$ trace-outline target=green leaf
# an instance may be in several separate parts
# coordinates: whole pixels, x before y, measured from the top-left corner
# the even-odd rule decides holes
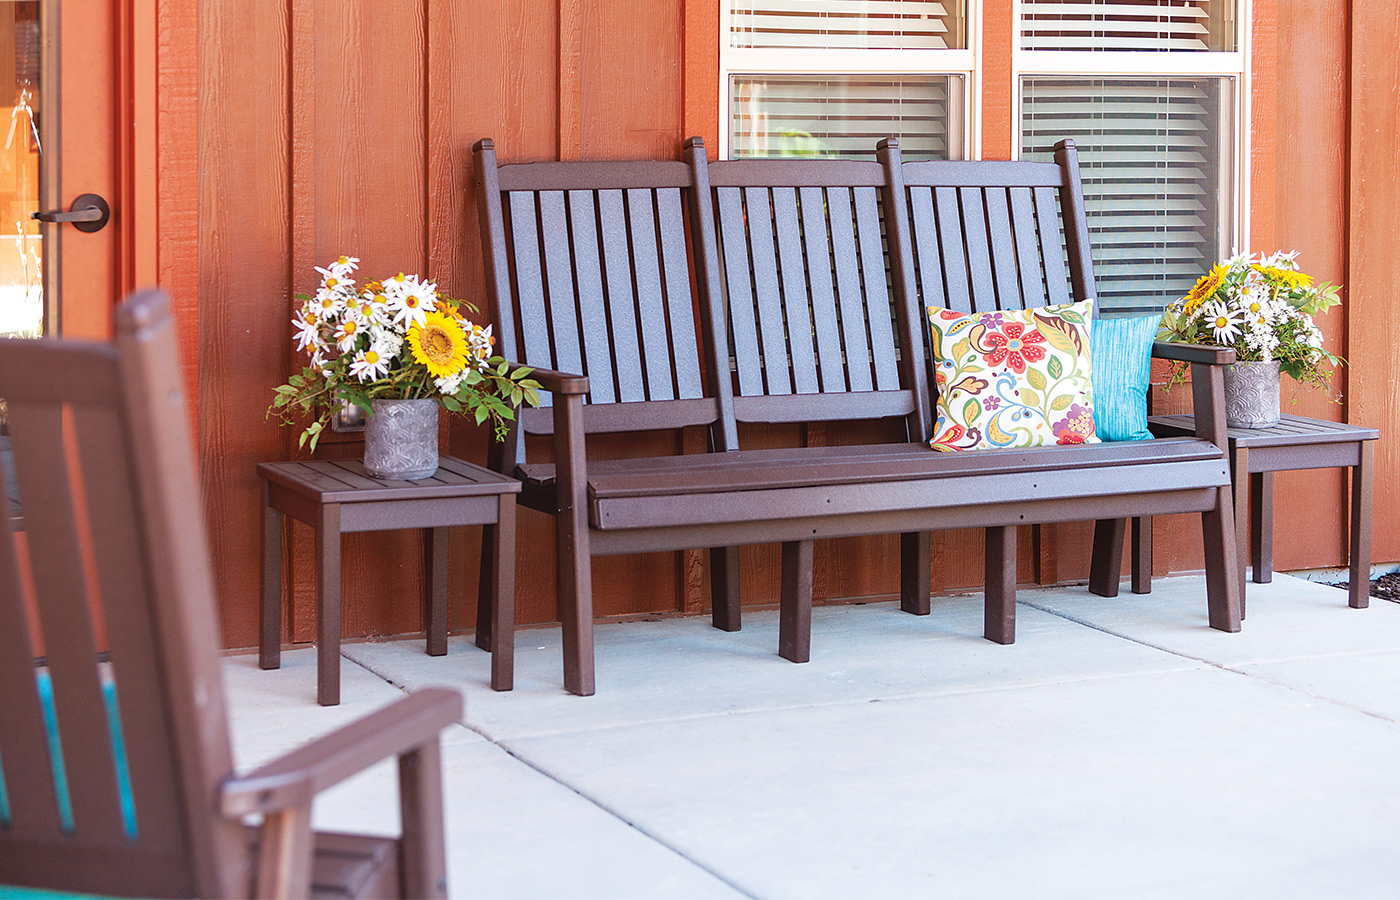
[[[1026,405],[1032,407],[1038,407],[1041,401],[1039,393],[1028,388],[1021,388],[1019,394],[1021,402]]]
[[[1060,359],[1056,356],[1052,355],[1047,365],[1047,371],[1050,377],[1056,379],[1060,378],[1063,373],[1063,365]]]
[[[489,411],[483,406],[478,406],[475,411],[475,420],[478,425],[484,422],[489,417]]]
[[[1073,395],[1069,394],[1062,394],[1054,398],[1050,405],[1051,410],[1056,411],[1061,411],[1068,408],[1073,403]]]
[[[971,348],[971,340],[964,338],[955,343],[951,351],[952,355],[951,357],[955,362],[961,359],[968,354]]]
[[[1058,313],[1059,317],[1063,320],[1077,324],[1084,324],[1085,320],[1083,316],[1072,310],[1064,309]]]
[[[1031,386],[1037,390],[1043,391],[1047,385],[1047,380],[1044,373],[1037,368],[1030,368],[1027,372],[1027,380]]]
[[[962,413],[965,424],[970,426],[977,420],[981,413],[982,409],[981,403],[977,399],[973,398],[967,401],[963,406]]]

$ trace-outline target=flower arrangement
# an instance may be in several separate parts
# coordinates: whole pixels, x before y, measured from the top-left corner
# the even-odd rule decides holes
[[[301,435],[298,444],[314,448],[332,416],[345,403],[356,404],[372,416],[370,401],[377,399],[435,399],[449,411],[470,413],[478,424],[492,420],[497,440],[503,439],[515,409],[523,403],[538,405],[539,383],[527,377],[532,370],[526,367],[511,368],[503,358],[492,355],[493,337],[490,326],[483,328],[461,315],[461,304],[438,291],[435,284],[402,273],[358,286],[353,278],[359,259],[343,256],[318,271],[322,277],[315,295],[298,294],[301,305],[292,320],[297,349],[310,352],[309,365],[278,388],[268,413],[291,425],[295,417],[311,415],[314,419]]]
[[[1312,278],[1298,269],[1295,252],[1279,252],[1269,256],[1242,254],[1216,265],[1194,285],[1189,294],[1167,307],[1159,332],[1159,340],[1232,347],[1239,362],[1278,361],[1281,371],[1310,386],[1326,390],[1334,367],[1345,362],[1322,347],[1322,334],[1312,316],[1339,304],[1339,285],[1315,284]],[[1183,381],[1185,364],[1178,364],[1172,382]]]

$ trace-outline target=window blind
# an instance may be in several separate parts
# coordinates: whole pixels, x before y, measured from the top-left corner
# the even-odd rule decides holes
[[[1033,76],[1022,80],[1022,159],[1050,160],[1054,142],[1071,137],[1079,150],[1091,244],[1101,308],[1118,315],[1159,311],[1170,301],[1185,294],[1215,260],[1228,255],[1233,191],[1231,143],[1233,78],[1100,79]]]
[[[1021,47],[1028,50],[1142,50],[1165,51],[1235,51],[1234,0],[1022,0]]]
[[[966,46],[961,9],[964,0],[735,0],[731,6],[729,31],[731,46],[743,48],[871,49],[928,49],[961,48]]]
[[[799,156],[872,159],[878,140],[897,135],[905,159],[942,159],[961,154],[960,136],[961,110],[952,108],[962,96],[960,76],[822,75],[736,75],[731,77],[730,154],[733,158],[772,156]]]

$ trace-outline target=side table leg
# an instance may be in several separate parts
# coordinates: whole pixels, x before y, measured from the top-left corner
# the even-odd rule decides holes
[[[1349,605],[1353,608],[1366,608],[1369,604],[1369,594],[1371,555],[1371,533],[1373,498],[1374,441],[1361,441],[1359,461],[1352,471],[1352,481],[1350,523],[1350,566]]]
[[[493,548],[497,540],[495,533],[499,526],[491,524],[482,525],[482,544],[480,557],[479,580],[477,595],[477,613],[474,643],[479,649],[490,652],[492,648],[492,620],[491,599],[494,595],[494,565]]]
[[[263,481],[261,568],[259,642],[259,665],[263,670],[280,668],[280,650],[282,623],[281,607],[282,579],[282,539],[283,517],[271,504],[271,483]]]
[[[449,528],[444,527],[426,529],[425,548],[427,568],[426,653],[431,656],[444,656],[447,652],[448,614]]]
[[[1153,571],[1153,520],[1151,516],[1142,516],[1131,519],[1131,591],[1135,594],[1149,594],[1151,590],[1151,583]]]
[[[1247,540],[1249,521],[1249,451],[1231,442],[1231,477],[1233,494],[1232,498],[1235,518],[1236,560],[1238,564],[1238,571],[1235,577],[1239,596],[1240,616],[1243,621],[1246,614],[1246,580]]]
[[[317,566],[317,618],[318,703],[323,706],[338,705],[340,701],[340,672],[339,655],[341,632],[341,520],[339,503],[322,505],[320,519],[315,531]]]
[[[496,526],[490,530],[493,578],[489,598],[492,612],[491,631],[491,687],[499,692],[513,689],[513,670],[515,615],[515,521],[516,495],[503,493],[498,496],[498,516]],[[487,600],[485,594],[478,599],[479,605]]]
[[[1250,475],[1252,532],[1251,539],[1251,560],[1253,568],[1253,582],[1258,583],[1270,583],[1272,579],[1273,558],[1272,553],[1274,472],[1261,472]]]

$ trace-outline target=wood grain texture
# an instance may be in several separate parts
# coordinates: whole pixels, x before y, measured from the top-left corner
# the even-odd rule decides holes
[[[257,462],[285,458],[286,437],[263,418],[272,388],[286,377],[290,343],[287,327],[289,162],[287,54],[289,49],[289,24],[285,8],[204,1],[199,8],[199,354],[199,454],[204,502],[211,535],[224,641],[230,646],[250,646],[256,642],[260,493],[254,468]]]
[[[1400,40],[1400,8],[1380,0],[1357,0],[1349,4],[1351,28],[1349,86],[1350,124],[1348,162],[1346,306],[1346,355],[1356,363],[1347,373],[1347,421],[1378,428],[1391,440],[1381,440],[1376,450],[1374,521],[1382,526],[1374,531],[1373,560],[1384,561],[1400,558],[1399,508],[1400,444],[1394,438],[1400,423],[1400,389],[1396,389],[1400,366],[1400,347],[1379,324],[1394,317],[1394,299],[1400,291],[1400,272],[1393,263],[1394,248],[1400,243],[1400,160],[1394,152],[1395,135],[1400,127],[1400,61],[1394,50]],[[1278,559],[1283,552],[1277,532],[1275,552]],[[1278,484],[1280,501],[1289,488]]]

